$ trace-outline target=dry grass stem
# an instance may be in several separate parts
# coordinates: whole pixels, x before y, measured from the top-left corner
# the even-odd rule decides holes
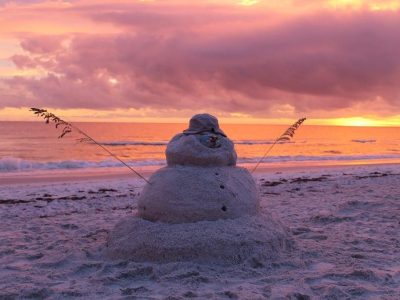
[[[290,141],[293,137],[296,131],[300,126],[306,119],[307,118],[300,118],[299,120],[292,125],[280,136],[275,140],[273,144],[272,143],[263,156],[257,163],[253,169],[251,173],[253,173],[268,154],[277,143]]]

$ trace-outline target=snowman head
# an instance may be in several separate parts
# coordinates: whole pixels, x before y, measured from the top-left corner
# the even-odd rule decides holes
[[[174,137],[167,146],[166,155],[168,165],[186,165],[209,166],[231,166],[236,164],[237,156],[232,142],[220,128],[217,118],[209,114],[198,114],[192,117],[189,123],[189,128]]]

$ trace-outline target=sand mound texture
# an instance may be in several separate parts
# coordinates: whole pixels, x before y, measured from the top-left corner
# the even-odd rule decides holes
[[[279,256],[292,248],[293,243],[285,228],[268,214],[263,214],[258,216],[212,221],[204,221],[192,223],[174,224],[147,221],[136,217],[128,217],[122,220],[110,233],[108,240],[106,253],[109,258],[130,259],[139,262],[151,261],[156,262],[166,262],[189,261],[210,264],[235,264],[247,261],[265,261]]]

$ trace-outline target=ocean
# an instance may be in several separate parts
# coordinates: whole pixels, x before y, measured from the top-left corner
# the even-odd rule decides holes
[[[351,127],[302,125],[297,131],[292,141],[275,146],[264,161],[262,165],[320,165],[384,163],[400,163],[400,128],[376,127]],[[61,130],[55,129],[53,124],[46,124],[42,122],[0,122],[0,173],[37,172],[43,171],[77,169],[102,169],[121,166],[120,162],[111,157],[97,145],[77,141],[81,136],[75,132],[61,139],[57,138]],[[165,151],[168,141],[176,134],[187,128],[187,124],[135,123],[74,123],[79,127],[112,152],[133,167],[160,166],[165,165]],[[282,134],[289,125],[267,125],[221,124],[221,127],[234,142],[238,157],[238,165],[246,165],[256,163],[278,136]]]

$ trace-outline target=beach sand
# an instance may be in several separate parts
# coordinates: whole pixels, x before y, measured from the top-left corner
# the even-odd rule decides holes
[[[46,299],[80,298],[85,299],[281,299],[400,299],[400,165],[355,166],[263,169],[255,175],[260,190],[262,210],[270,213],[287,227],[295,243],[295,248],[288,254],[263,263],[256,260],[238,264],[223,265],[188,262],[153,263],[108,259],[103,254],[109,232],[121,219],[133,214],[137,206],[137,196],[144,184],[137,178],[123,174],[107,174],[84,176],[50,176],[0,179],[0,299],[17,299],[21,298]]]

